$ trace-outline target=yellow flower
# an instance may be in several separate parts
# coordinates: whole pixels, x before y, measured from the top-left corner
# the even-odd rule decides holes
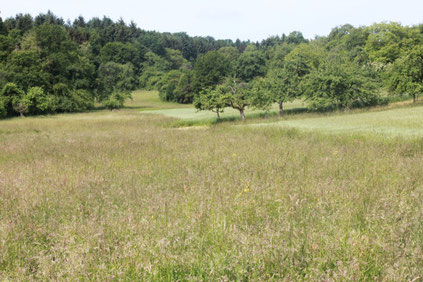
[[[250,190],[248,189],[244,189],[244,192],[248,192]]]

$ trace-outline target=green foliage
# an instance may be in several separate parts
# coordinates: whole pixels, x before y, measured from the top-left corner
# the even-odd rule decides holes
[[[6,101],[6,99],[4,97],[0,96],[0,118],[3,118],[7,116]]]
[[[95,82],[96,70],[94,65],[90,62],[89,58],[86,57],[80,54],[77,54],[74,59],[65,69],[65,75],[69,85],[76,89],[81,89],[92,90],[94,86]]]
[[[232,47],[223,47],[218,50],[224,58],[228,65],[227,66],[226,76],[231,75],[235,75],[237,62],[238,59],[241,54],[237,48],[230,46]]]
[[[68,88],[66,84],[60,83],[53,86],[53,92],[58,101],[57,111],[62,112],[76,112],[85,111],[93,108],[94,104],[94,100],[92,95],[89,91],[81,89],[76,90]],[[52,98],[51,102],[54,103],[54,100]]]
[[[128,63],[124,65],[112,62],[108,62],[100,65],[98,72],[97,87],[97,98],[101,101],[106,99],[114,92],[121,92],[130,95],[130,91],[134,89],[135,79],[134,71],[132,64]]]
[[[126,97],[137,87],[160,91],[160,96],[163,101],[183,103],[192,103],[195,97],[204,91],[209,92],[230,78],[234,77],[249,84],[249,105],[256,107],[266,107],[275,102],[279,103],[282,111],[284,101],[293,97],[303,99],[305,77],[319,69],[326,57],[334,64],[351,64],[366,71],[370,69],[378,71],[373,76],[384,77],[384,86],[390,86],[394,93],[419,91],[418,86],[401,78],[400,65],[408,53],[423,43],[422,26],[402,26],[396,23],[381,23],[366,27],[355,27],[349,24],[335,27],[327,37],[317,37],[313,40],[306,40],[301,32],[295,31],[287,35],[269,37],[261,42],[217,40],[211,37],[191,37],[185,33],[163,33],[142,30],[132,22],[128,24],[122,20],[114,21],[107,17],[86,20],[81,16],[67,23],[49,11],[34,18],[27,14],[19,14],[4,21],[0,18],[0,88],[11,82],[28,94],[31,88],[42,88],[34,92],[39,99],[33,98],[28,110],[28,114],[77,111],[91,108],[94,95],[98,102],[113,100],[112,93],[120,93]],[[17,115],[10,100],[5,105],[8,115]],[[64,85],[67,89],[64,95],[60,89]]]
[[[3,62],[7,60],[7,58],[9,55],[13,50],[13,42],[9,37],[0,34],[0,62]]]
[[[21,97],[17,96],[13,97],[12,102],[13,109],[20,114],[21,117],[25,116],[23,115],[29,112],[29,108],[31,105],[31,101],[25,96],[27,95],[22,95]]]
[[[7,35],[8,31],[7,28],[4,23],[2,18],[0,16],[0,35],[5,35],[3,36]]]
[[[58,105],[57,96],[47,94],[41,87],[31,87],[26,95],[27,99],[30,101],[29,112],[32,114],[37,114],[54,113],[56,110]],[[57,87],[56,85],[56,91],[58,91]]]
[[[301,93],[298,87],[300,82],[298,74],[294,72],[292,68],[285,67],[279,71],[279,69],[273,70],[267,75],[268,85],[268,89],[273,95],[273,101],[277,103],[280,102],[284,102],[291,101],[299,97]]]
[[[181,51],[168,48],[166,48],[166,59],[170,64],[170,68],[173,69],[178,69],[185,65],[186,66],[190,65],[189,64],[189,63],[183,56]]]
[[[362,70],[361,68],[343,64],[333,64],[329,62],[325,62],[319,69],[313,71],[306,77],[306,81],[304,85],[304,91],[311,109],[318,110],[347,109],[357,107],[371,106],[379,104],[384,101],[377,92],[377,83]]]
[[[211,51],[203,55],[199,56],[194,66],[194,83],[193,81],[194,92],[197,93],[204,89],[209,87],[213,87],[223,82],[226,76],[229,75],[230,67],[230,63],[226,59],[222,52],[216,51]]]
[[[10,54],[6,68],[8,80],[15,83],[25,90],[31,87],[36,86],[42,87],[48,89],[50,88],[50,82],[52,77],[49,73],[44,70],[45,62],[41,59],[41,55],[40,51],[34,50],[15,50]]]
[[[79,112],[88,110],[94,108],[94,101],[93,97],[89,91],[81,89],[76,90],[70,90],[68,95],[60,97],[59,98],[58,106],[57,111],[62,112]]]
[[[14,83],[7,83],[3,88],[1,94],[3,97],[7,97],[11,98],[16,96],[20,96],[23,95],[23,91]]]
[[[51,24],[44,24],[35,28],[36,38],[38,45],[41,49],[45,55],[53,53],[66,52],[65,47],[68,47],[66,43],[67,43],[67,37],[65,28],[62,26]]]
[[[386,23],[375,24],[367,28],[369,35],[366,44],[365,49],[368,53],[370,59],[377,63],[385,64],[392,63],[402,55],[404,51],[408,51],[418,44],[422,44],[422,38],[418,29],[413,27],[403,27],[398,23],[392,22]]]
[[[289,44],[294,44],[296,45],[304,43],[308,43],[308,42],[304,37],[302,33],[298,31],[293,31],[285,38],[285,42]]]
[[[284,67],[299,77],[302,77],[306,75],[319,67],[322,61],[326,57],[326,53],[323,47],[317,44],[300,44],[291,51],[284,59]]]
[[[411,50],[398,60],[395,63],[391,73],[390,88],[392,91],[401,95],[412,95],[415,102],[417,96],[423,93],[423,46],[419,46]]]
[[[221,84],[214,88],[203,89],[201,92],[195,95],[194,102],[195,107],[200,110],[209,110],[217,113],[218,119],[220,119],[220,113],[222,113],[225,107],[231,107],[239,112],[242,120],[245,120],[245,111],[247,107],[251,105],[254,100],[256,92],[248,83],[240,81],[234,78],[230,79],[228,78]]]
[[[257,108],[266,109],[270,108],[273,103],[277,103],[279,107],[280,116],[284,115],[283,107],[283,103],[292,101],[300,96],[301,93],[299,87],[300,81],[299,77],[293,68],[284,67],[281,69],[273,69],[267,74],[265,78],[256,80],[253,84],[253,89],[255,93],[252,104]]]
[[[260,77],[256,77],[251,83],[250,81],[252,95],[251,100],[251,106],[256,109],[262,109],[266,111],[269,111],[273,104],[273,93],[270,89],[270,84],[268,79]]]
[[[268,52],[269,60],[268,64],[269,64],[271,69],[282,68],[283,68],[284,64],[285,58],[295,47],[294,45],[283,43],[285,44],[277,45],[273,46]]]
[[[58,83],[53,86],[53,92],[55,96],[59,97],[63,97],[68,96],[70,95],[70,91],[67,85],[63,83]]]
[[[226,87],[222,85],[218,85],[215,89],[206,89],[202,91],[202,92],[195,96],[194,101],[194,105],[196,109],[201,110],[205,110],[215,112],[219,121],[221,119],[220,114],[224,112],[224,108],[228,106],[227,95],[227,91]]]
[[[103,102],[103,106],[110,110],[113,110],[122,108],[127,97],[127,96],[123,94],[118,92],[114,92],[105,100]]]
[[[159,95],[162,101],[182,103],[183,104],[192,103],[194,98],[193,85],[193,73],[188,70],[172,70],[163,76],[160,82],[157,84],[159,89]]]
[[[94,99],[92,93],[87,90],[81,89],[76,89],[78,90],[74,90],[71,92],[71,96],[76,106],[74,111],[84,111],[89,110],[94,108]]]
[[[1,65],[0,66],[0,89],[3,89],[4,85],[8,82],[7,76],[8,78],[8,74],[4,67],[6,67]]]
[[[368,39],[369,33],[368,29],[361,27],[356,28],[351,25],[348,24],[340,26],[333,28],[327,39],[328,41],[326,47],[330,53],[338,54],[342,54],[342,56],[350,61],[361,65],[368,64],[370,61],[369,55],[365,50],[366,43]]]
[[[246,50],[241,54],[237,60],[235,69],[237,77],[244,81],[248,82],[252,80],[258,76],[262,76],[266,73],[265,60],[264,54],[260,51],[253,48]]]
[[[183,71],[183,72],[180,77],[174,91],[174,95],[175,97],[174,101],[180,103],[186,104],[194,102],[193,101],[194,96],[193,87],[193,73],[190,71]]]
[[[218,50],[218,52],[220,52],[222,54],[226,61],[235,63],[236,61],[239,57],[241,55],[237,48],[233,47],[234,46],[231,46],[227,47],[223,47]]]
[[[234,79],[227,79],[223,85],[223,89],[226,90],[225,94],[225,98],[224,98],[228,105],[235,109],[239,111],[242,120],[245,120],[245,109],[251,105],[255,93],[248,83]]]
[[[165,72],[157,71],[154,67],[150,67],[148,68],[144,68],[144,70],[141,76],[139,77],[138,82],[140,88],[147,90],[155,90],[160,88],[159,86],[162,82],[163,76],[164,78]]]
[[[100,54],[100,61],[103,63],[112,62],[121,64],[131,63],[138,70],[141,66],[141,64],[144,59],[144,54],[139,52],[139,49],[136,48],[134,44],[129,43],[115,42],[109,42],[101,49]]]
[[[168,61],[164,58],[152,52],[147,52],[145,55],[145,61],[143,64],[144,68],[153,68],[158,71],[161,72],[165,72],[171,70],[172,64],[172,63]]]
[[[161,100],[170,102],[171,101],[176,101],[175,91],[182,74],[182,72],[178,70],[173,70],[164,75],[164,76],[160,83],[159,94]]]
[[[240,47],[247,44],[239,42],[235,45],[231,40],[216,40],[211,37],[191,37],[184,33],[162,33],[142,30],[132,22],[127,24],[122,20],[115,22],[109,18],[94,18],[88,21],[81,16],[72,22],[66,22],[49,11],[34,18],[27,14],[19,14],[4,21],[0,17],[0,89],[8,82],[14,83],[25,92],[36,87],[42,88],[44,95],[34,95],[38,97],[47,97],[47,100],[31,98],[34,104],[43,103],[39,107],[31,105],[27,113],[57,112],[79,110],[91,107],[92,92],[99,101],[105,101],[114,93],[123,93],[124,97],[129,97],[128,93],[137,87],[152,89],[166,89],[168,100],[184,103],[191,103],[193,99],[195,83],[191,69],[198,55],[225,47],[230,47],[228,55],[232,56],[235,46]],[[172,74],[166,76],[171,69],[183,72],[178,77],[178,81],[173,81]],[[60,92],[57,85],[67,85],[66,95]],[[226,70],[217,80],[221,81],[226,74]],[[213,77],[212,82],[207,84],[216,83]],[[8,104],[7,108],[13,108]]]
[[[7,114],[10,115],[14,112],[14,108],[13,106],[15,101],[17,101],[22,97],[24,96],[24,91],[23,91],[14,83],[10,83],[9,81],[3,88],[1,92],[0,98],[2,99],[3,106],[5,109]]]
[[[26,14],[18,13],[14,18],[10,18],[6,19],[5,24],[8,30],[18,30],[21,35],[25,33],[30,30],[33,26],[33,19],[31,15],[30,14]]]

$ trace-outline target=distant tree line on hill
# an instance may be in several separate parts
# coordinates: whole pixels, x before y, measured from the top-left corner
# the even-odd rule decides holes
[[[125,99],[129,97],[132,90],[139,88],[159,89],[162,85],[164,76],[170,77],[174,71],[180,72],[192,69],[193,64],[199,55],[231,45],[241,51],[250,43],[246,42],[226,40],[216,40],[211,37],[191,37],[184,33],[163,33],[142,30],[132,22],[128,24],[121,20],[115,22],[109,18],[96,18],[86,21],[83,17],[79,17],[72,22],[66,21],[50,12],[34,17],[27,14],[20,14],[4,20],[0,17],[0,117],[29,114],[40,114],[60,112],[76,112],[93,108],[95,100],[110,108],[121,107]],[[179,102],[191,102],[192,98],[181,98]]]
[[[112,109],[121,107],[133,89],[141,88],[158,91],[162,100],[183,103],[193,103],[199,110],[212,110],[219,115],[228,106],[239,110],[241,117],[245,117],[244,112],[247,107],[266,109],[278,102],[282,116],[284,103],[296,99],[304,99],[311,109],[320,110],[341,109],[373,105],[386,102],[386,93],[409,95],[416,98],[423,89],[423,25],[409,27],[394,23],[381,23],[366,27],[341,26],[334,28],[328,36],[306,40],[300,32],[293,32],[288,35],[274,36],[259,42],[223,40],[216,40],[211,37],[192,37],[184,33],[164,33],[142,30],[132,22],[128,24],[121,20],[115,22],[109,18],[94,18],[87,21],[82,17],[66,22],[50,12],[34,17],[24,13],[4,20],[0,17],[0,117],[19,115],[84,111],[93,108],[95,102],[101,103],[106,107]]]
[[[318,37],[307,42],[298,31],[287,36],[272,37],[255,44],[249,44],[243,52],[238,52],[234,47],[225,47],[199,56],[191,73],[192,80],[191,87],[195,106],[200,110],[210,110],[217,113],[218,119],[225,107],[231,107],[239,111],[242,119],[245,119],[244,111],[248,107],[267,109],[276,102],[279,106],[280,115],[284,114],[284,103],[298,99],[305,101],[310,109],[322,111],[369,106],[387,103],[390,96],[411,96],[415,100],[423,90],[423,25],[410,27],[390,22],[385,22],[366,27],[355,27],[347,25],[336,27],[327,37]],[[176,90],[182,81],[168,79],[163,89],[172,89],[169,85],[176,84],[173,92],[161,90],[162,97],[169,101],[179,94]]]

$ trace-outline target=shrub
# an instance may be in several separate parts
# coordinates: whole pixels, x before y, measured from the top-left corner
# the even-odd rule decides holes
[[[4,99],[0,97],[0,118],[3,118],[7,116],[7,111],[5,105],[5,101]]]
[[[31,87],[28,91],[27,95],[26,95],[29,101],[31,102],[29,107],[29,111],[32,115],[33,114],[54,113],[56,111],[58,102],[56,97],[52,95],[48,95],[41,87]]]
[[[122,108],[125,100],[125,96],[120,93],[114,92],[109,98],[104,101],[103,100],[103,105],[108,109],[112,110]]]

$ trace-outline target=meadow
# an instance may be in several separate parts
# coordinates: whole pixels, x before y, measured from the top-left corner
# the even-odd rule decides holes
[[[289,115],[285,118],[253,119],[246,124],[237,121],[180,128],[173,126],[177,119],[156,112],[193,111],[189,106],[160,103],[154,92],[136,92],[133,100],[123,110],[8,119],[0,121],[0,280],[152,280],[156,281],[191,280],[217,281],[238,280],[421,280],[423,271],[423,163],[423,137],[418,124],[423,117],[422,106],[405,106],[347,113]],[[374,129],[377,134],[356,129],[361,125]],[[394,128],[396,134],[391,134],[387,127]]]
[[[128,108],[134,108],[142,111],[146,111],[150,114],[155,114],[178,119],[183,121],[180,125],[201,124],[209,124],[217,122],[216,113],[209,111],[200,111],[196,109],[191,105],[186,105],[174,103],[165,103],[161,102],[156,91],[143,91],[141,90],[134,92],[133,100],[128,102],[126,106]],[[278,111],[278,105],[275,104],[268,112],[262,110],[250,109],[246,109],[246,116],[255,118],[264,115],[269,112],[273,113]],[[239,119],[239,111],[227,107],[221,115],[222,120],[227,121],[233,121]],[[288,112],[294,110],[304,110],[304,103],[300,101],[295,101],[286,104],[284,107]]]
[[[384,107],[374,110],[358,110],[351,112],[340,112],[323,115],[312,115],[308,117],[304,115],[299,115],[288,119],[265,123],[256,124],[258,125],[275,126],[289,128],[293,128],[304,131],[308,131],[323,132],[333,134],[355,134],[374,135],[382,138],[403,136],[406,137],[423,137],[423,109],[421,104],[414,105],[407,103],[400,103],[404,106],[389,108]]]

